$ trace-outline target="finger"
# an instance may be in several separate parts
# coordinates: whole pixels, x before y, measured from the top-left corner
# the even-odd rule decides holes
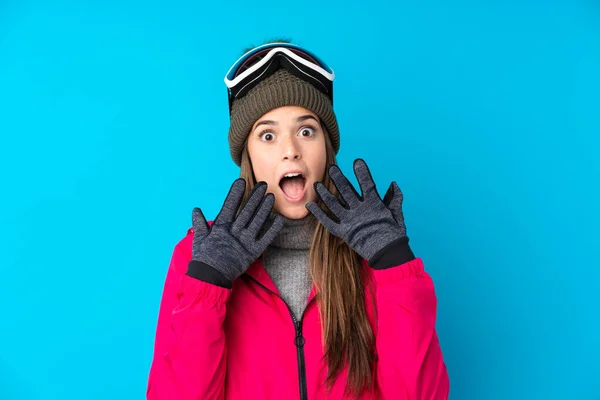
[[[368,166],[364,160],[359,158],[355,160],[354,165],[354,170],[362,192],[363,198],[366,197],[368,193],[374,192],[378,196],[375,183],[369,170]]]
[[[344,202],[350,206],[358,201],[361,197],[354,187],[345,176],[337,165],[331,165],[329,168],[329,175],[337,190],[342,198]]]
[[[274,206],[275,198],[273,194],[269,193],[263,198],[258,210],[254,215],[248,226],[248,230],[256,237],[257,237],[264,225]]]
[[[267,231],[263,235],[259,241],[259,245],[262,249],[266,249],[273,241],[282,229],[284,225],[284,218],[278,215],[274,218],[273,222]]]
[[[257,208],[261,203],[264,198],[267,188],[267,184],[263,182],[259,182],[254,186],[240,212],[236,219],[235,224],[237,228],[244,228],[248,225],[255,213]]]
[[[306,204],[306,208],[312,213],[329,232],[337,236],[340,236],[339,229],[338,231],[339,224],[334,221],[328,217],[324,211],[314,202],[310,202]]]
[[[226,198],[219,214],[215,219],[215,224],[219,224],[230,223],[234,220],[235,216],[243,198],[246,186],[246,182],[243,178],[239,178],[234,181]]]
[[[195,235],[205,236],[209,231],[209,227],[205,217],[203,213],[200,208],[194,207],[192,214],[192,222]]]
[[[336,217],[340,218],[347,211],[341,204],[338,198],[334,195],[320,182],[315,182],[314,187],[316,192],[323,202],[328,208]]]

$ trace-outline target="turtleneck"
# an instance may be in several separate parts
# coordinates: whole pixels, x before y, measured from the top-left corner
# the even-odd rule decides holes
[[[309,273],[309,253],[310,247],[317,222],[314,215],[310,214],[302,219],[292,219],[284,218],[284,226],[278,235],[264,253],[263,261],[265,269],[270,276],[282,297],[291,309],[297,319],[301,319],[312,285]],[[271,213],[271,219],[276,215]]]

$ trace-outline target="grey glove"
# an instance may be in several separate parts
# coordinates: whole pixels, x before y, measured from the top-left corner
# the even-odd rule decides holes
[[[332,219],[314,202],[306,204],[307,209],[324,225],[329,232],[343,240],[375,269],[382,269],[401,264],[414,258],[414,256],[408,247],[408,241],[401,208],[402,202],[402,193],[396,184],[392,183],[385,197],[385,202],[380,198],[369,170],[364,160],[358,158],[354,163],[354,170],[362,191],[362,196],[358,193],[336,165],[331,165],[328,171],[329,175],[341,197],[340,200],[333,194],[320,182],[315,183],[315,190],[323,202],[332,213]]]
[[[194,232],[194,237],[192,247],[192,260],[189,264],[187,274],[201,280],[221,286],[230,288],[234,280],[241,276],[257,258],[261,255],[283,227],[284,219],[280,216],[276,216],[271,226],[265,230],[262,230],[274,204],[274,196],[271,192],[265,196],[267,184],[259,181],[254,187],[238,215],[236,216],[244,195],[246,184],[244,179],[238,178],[232,185],[228,195],[219,214],[210,228],[200,208],[194,208],[192,216]]]

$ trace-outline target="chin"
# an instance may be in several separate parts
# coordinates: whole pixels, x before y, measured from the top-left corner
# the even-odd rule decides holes
[[[305,204],[298,204],[298,205],[283,207],[280,209],[274,210],[279,214],[289,219],[301,219],[307,216],[309,213],[308,209],[306,209]]]

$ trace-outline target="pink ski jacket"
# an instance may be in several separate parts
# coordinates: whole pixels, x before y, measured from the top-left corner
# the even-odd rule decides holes
[[[234,282],[232,289],[222,288],[185,275],[192,252],[193,229],[189,229],[186,235],[175,247],[167,274],[159,312],[154,351],[147,389],[147,399],[152,400],[268,399],[343,399],[347,370],[341,374],[328,394],[325,390],[326,369],[323,359],[320,322],[314,286],[301,321],[294,318],[260,261],[255,262],[244,275]],[[365,264],[365,285],[375,292],[375,304],[367,303],[367,311],[376,340],[376,363],[374,389],[362,395],[360,399],[446,400],[449,394],[449,379],[435,328],[437,301],[432,280],[425,270],[421,258],[384,270],[373,270]]]

